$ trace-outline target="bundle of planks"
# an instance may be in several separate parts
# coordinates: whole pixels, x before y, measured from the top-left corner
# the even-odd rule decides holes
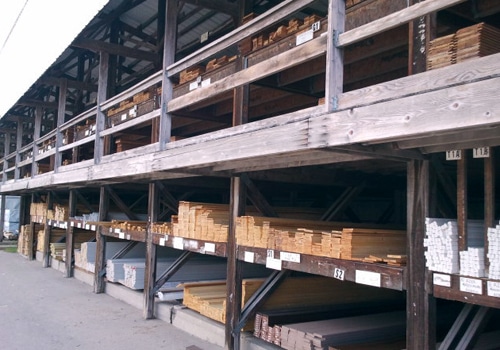
[[[18,239],[18,243],[17,252],[22,255],[24,256],[28,256],[30,252],[30,248],[33,243],[31,238],[30,240],[31,232],[31,226],[29,225],[21,225]]]
[[[345,344],[351,344],[371,342],[382,340],[389,340],[404,337],[406,329],[406,313],[403,311],[392,312],[350,317],[312,322],[300,323],[284,325],[281,329],[280,335],[281,341],[280,347],[289,350],[328,350],[329,346],[337,346]]]
[[[50,229],[50,234],[49,243],[57,243],[61,241],[65,234],[65,230],[58,229],[54,228]],[[46,230],[42,229],[38,231],[37,240],[37,251],[41,252],[45,251],[45,240]],[[50,250],[50,245],[49,248]]]
[[[193,80],[195,79],[205,72],[205,66],[201,65],[196,65],[194,66],[186,69],[180,72],[179,83],[179,84],[183,84]]]
[[[178,215],[172,215],[172,226],[171,231],[172,235],[187,238],[191,238],[215,242],[227,242],[229,218],[229,207],[225,204],[213,204],[192,202],[180,201],[179,206]]]
[[[374,262],[389,263],[395,265],[403,265],[407,262],[405,258],[406,244],[406,231],[369,228],[343,228],[353,224],[305,220],[244,216],[238,218],[236,229],[236,237],[238,245],[272,249],[311,255],[352,260],[362,260]]]
[[[237,56],[230,56],[224,55],[224,56],[217,58],[215,58],[209,61],[206,66],[206,72],[212,71],[225,65],[236,60]]]
[[[490,227],[487,234],[488,242],[488,253],[487,255],[489,263],[489,278],[493,279],[500,280],[500,225],[496,225],[495,228]]]
[[[33,216],[39,216],[46,217],[48,208],[46,203],[31,203],[30,208],[30,215]]]
[[[397,230],[364,229],[356,228],[345,228],[342,230],[341,249],[341,258],[348,260],[362,260],[374,256],[394,255],[396,257],[404,255],[406,250],[406,232]]]
[[[310,277],[297,277],[287,278],[273,293],[260,309],[265,310],[272,310],[299,305],[303,307],[316,307],[329,305],[353,303],[360,300],[369,301],[375,301],[392,300],[400,297],[400,293],[390,290],[378,289],[375,294],[373,288],[323,277],[312,276]],[[208,317],[223,323],[225,322],[225,307],[227,287],[226,281],[216,281],[201,283],[190,283],[184,284],[184,305]],[[264,281],[263,279],[244,279],[242,285],[242,307],[247,302]]]
[[[143,221],[124,221],[112,220],[111,223],[110,227],[113,229],[119,229],[117,230],[127,231],[127,230],[131,231],[146,232],[147,222]]]
[[[153,223],[151,227],[152,232],[158,234],[168,235],[172,234],[172,224],[169,222],[162,222],[160,223]]]
[[[66,248],[66,244],[64,243],[50,243],[50,253],[52,258],[58,260],[63,261],[65,257],[65,256],[64,252]]]
[[[500,52],[500,30],[495,27],[483,23],[479,23],[459,30],[455,33],[439,38],[435,39],[430,42],[429,53],[427,57],[427,70],[435,69],[457,63],[466,61],[473,58],[482,57]]]

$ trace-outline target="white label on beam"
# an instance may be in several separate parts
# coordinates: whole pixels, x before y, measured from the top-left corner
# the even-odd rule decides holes
[[[493,297],[500,298],[500,282],[488,281],[487,284],[487,290],[488,296]]]
[[[181,250],[184,250],[184,246],[183,239],[182,237],[173,237],[173,248]]]
[[[436,285],[450,288],[451,286],[451,277],[450,275],[435,273],[433,275],[433,284]]]
[[[81,228],[82,224],[81,226],[81,223],[78,223],[77,226],[79,228]]]
[[[91,225],[91,229],[92,231],[96,231],[96,225]]]
[[[189,85],[189,91],[191,91],[197,89],[199,86],[198,82],[196,81],[192,82]]]
[[[119,232],[119,239],[125,239],[125,233],[123,232]]]
[[[281,270],[282,268],[282,263],[281,259],[277,259],[269,257],[267,257],[266,262],[266,267],[272,269],[277,270]]]
[[[379,273],[367,271],[360,270],[356,270],[355,275],[355,281],[356,283],[368,285],[377,287],[381,287],[381,274]]]
[[[274,250],[270,249],[268,249],[267,252],[267,258],[274,258]]]
[[[211,79],[209,78],[204,80],[201,83],[201,87],[205,87],[210,85],[211,83]]]
[[[297,253],[284,252],[280,252],[280,259],[283,261],[293,262],[296,263],[300,263],[301,257],[301,255]]]
[[[462,159],[462,151],[460,150],[448,150],[450,151],[446,151],[446,160],[450,161],[451,160],[458,160]]]
[[[74,222],[72,220],[70,224],[72,228],[73,226],[74,228]]]
[[[90,230],[90,225],[88,224],[86,224],[85,227],[86,230]]]
[[[460,291],[482,295],[482,280],[463,277],[460,277]]]
[[[316,22],[311,25],[311,30],[314,32],[316,32],[320,30],[321,28],[321,22],[319,21]]]
[[[159,245],[161,246],[165,246],[165,237],[161,237],[159,241]]]
[[[345,270],[337,268],[335,268],[333,277],[339,280],[341,280],[343,281],[345,277]]]
[[[477,148],[474,148],[473,151],[473,158],[489,158],[490,156],[490,151],[489,147],[481,147]]]
[[[205,252],[215,253],[216,246],[215,243],[205,243],[204,250],[205,248]]]
[[[255,254],[256,253],[252,252],[245,251],[244,254],[244,261],[250,263],[254,263],[255,259]]]
[[[298,46],[307,42],[313,39],[314,37],[314,33],[312,29],[297,35],[296,40],[296,46]]]

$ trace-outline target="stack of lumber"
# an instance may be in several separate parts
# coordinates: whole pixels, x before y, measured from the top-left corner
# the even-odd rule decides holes
[[[179,206],[178,215],[172,215],[172,235],[181,237],[218,242],[227,242],[229,218],[229,207],[225,204],[214,204],[180,201]]]
[[[156,89],[154,88],[149,88],[145,90],[136,94],[131,98],[129,98],[123,101],[116,107],[108,109],[106,113],[108,117],[112,117],[118,115],[123,115],[135,117],[135,106],[139,104],[154,98],[155,93]]]
[[[427,62],[427,70],[434,69],[469,60],[475,58],[482,57],[500,52],[500,30],[495,27],[482,23],[458,30],[457,32],[431,41],[429,51]]]
[[[399,255],[404,255],[406,250],[406,235],[405,231],[391,230],[367,229],[353,228],[343,228],[342,233],[341,258],[348,260],[363,260],[371,255],[374,256]]]
[[[65,256],[64,252],[66,247],[66,243],[50,243],[50,253],[52,258],[58,260],[63,261],[65,257]]]
[[[116,138],[115,141],[116,148],[116,152],[121,152],[132,149],[133,148],[144,146],[150,144],[150,139],[146,137],[134,135],[128,135],[126,134]]]
[[[205,67],[201,65],[195,65],[180,72],[180,75],[179,84],[182,84],[193,80],[197,78],[202,74],[205,72]]]
[[[20,231],[18,239],[18,243],[17,252],[22,255],[27,256],[29,255],[30,251],[30,246],[31,248],[33,243],[30,239],[31,227],[30,225],[23,225],[20,227]]]
[[[469,27],[458,30],[456,34],[457,48],[457,62],[461,62],[466,61],[472,58],[482,57],[500,52],[500,29],[483,23],[480,23]]]
[[[152,232],[159,234],[169,235],[172,234],[172,224],[169,222],[162,222],[160,223],[153,223],[151,227]]]
[[[476,248],[472,247],[464,251],[459,251],[460,263],[460,275],[475,277],[485,277],[485,273],[484,248]]]
[[[30,208],[30,214],[31,216],[46,217],[47,213],[47,204],[45,203],[31,203]]]
[[[500,225],[498,225],[494,228],[490,227],[487,234],[488,242],[488,252],[487,256],[489,263],[489,278],[491,279],[500,280]]]
[[[311,322],[284,325],[281,329],[281,347],[288,350],[303,350],[307,349],[318,350],[328,350],[329,346],[337,346],[345,344],[352,344],[399,338],[405,335],[406,327],[406,313],[402,311],[392,312],[327,320]]]
[[[54,207],[54,220],[59,221],[67,221],[68,219],[68,207],[57,204],[55,204]]]
[[[50,243],[56,243],[60,241],[65,234],[65,231],[60,229],[52,228],[50,234],[49,244]],[[41,252],[45,251],[45,239],[46,231],[43,229],[38,231],[37,240],[37,251]]]
[[[428,248],[425,253],[426,261],[426,266],[429,270],[437,272],[456,274],[462,271],[459,259],[458,236],[458,226],[456,220],[446,219],[426,218],[426,236],[424,239],[424,247]],[[468,233],[467,246],[470,248],[480,248],[484,247],[483,229],[484,223],[480,221],[467,220],[467,235]],[[469,265],[473,271],[477,265],[474,256],[477,256],[477,251],[470,256],[471,260],[469,264],[469,256],[467,253],[463,255],[464,272],[469,273]]]
[[[235,60],[236,60],[237,56],[231,56],[229,57],[225,55],[224,56],[210,60],[207,64],[205,70],[207,72],[214,70],[223,66]]]
[[[375,291],[371,287],[344,282],[329,278],[313,276],[311,277],[301,277],[287,278],[273,293],[260,309],[265,310],[272,310],[299,305],[303,307],[310,307],[352,303],[359,300],[370,301],[377,301],[390,300],[400,297],[400,293],[391,290],[379,289]],[[210,318],[225,323],[226,281],[215,282],[191,283],[184,284],[184,305]],[[242,285],[242,307],[265,280],[262,279],[244,279]]]
[[[382,263],[395,266],[405,266],[407,262],[407,255],[399,254],[388,254],[384,256],[369,255],[368,257],[363,258],[364,263],[365,262],[378,263]]]
[[[68,128],[70,129],[66,129],[63,133],[63,145],[66,145],[72,143],[74,139],[74,129],[72,128]]]
[[[147,227],[147,222],[143,221],[124,221],[112,220],[111,223],[111,228],[115,229],[119,229],[123,231],[132,231],[145,232]]]

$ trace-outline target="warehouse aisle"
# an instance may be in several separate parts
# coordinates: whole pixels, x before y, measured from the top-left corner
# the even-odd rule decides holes
[[[142,311],[104,294],[93,294],[91,286],[77,280],[64,278],[60,272],[50,268],[44,269],[39,262],[29,261],[15,253],[0,251],[0,349],[11,350],[79,349],[84,350],[116,349],[125,350],[131,349],[208,350],[221,350],[221,347],[200,340],[160,320],[142,320]]]

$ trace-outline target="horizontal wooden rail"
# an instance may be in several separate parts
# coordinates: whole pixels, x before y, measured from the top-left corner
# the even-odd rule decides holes
[[[466,1],[467,0],[430,0],[421,2],[389,15],[348,31],[339,35],[337,46],[340,47],[344,47],[398,26],[409,22],[427,14],[441,10]]]
[[[245,24],[237,28],[231,32],[198,50],[182,59],[167,67],[168,76],[171,77],[185,69],[197,64],[205,60],[230,46],[235,44],[244,39],[278,22],[293,13],[300,10],[315,0],[287,0],[282,3],[274,7]]]
[[[90,117],[97,114],[97,108],[95,105],[94,107],[84,112],[65,123],[60,126],[60,130],[63,131],[70,128],[70,127],[75,125],[86,120]]]

